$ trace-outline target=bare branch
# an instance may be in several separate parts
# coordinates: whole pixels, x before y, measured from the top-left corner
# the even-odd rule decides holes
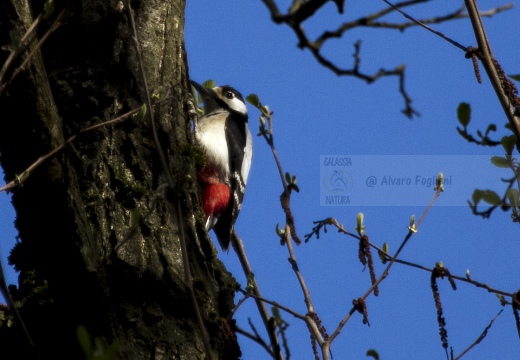
[[[520,338],[520,291],[518,291],[513,294],[512,301],[511,303],[516,326],[518,335]]]
[[[306,319],[305,315],[303,315],[275,301],[264,298],[265,297],[254,295],[256,294],[248,293],[243,289],[239,289],[239,291],[255,299],[270,305],[274,306],[298,319],[305,321],[306,321]]]
[[[486,337],[487,333],[493,324],[494,322],[502,312],[504,310],[500,310],[490,322],[486,327],[480,336],[466,349],[458,356],[452,360],[458,360],[468,352],[475,346],[478,344]]]
[[[272,350],[275,355],[275,359],[283,359],[278,339],[276,334],[276,330],[274,326],[272,326],[272,318],[266,308],[262,297],[258,285],[254,276],[244,248],[243,243],[234,230],[233,229],[232,238],[232,245],[239,259],[241,266],[246,277],[252,284],[252,289],[251,293],[244,292],[254,298],[259,312],[264,324],[266,330],[270,338]]]
[[[0,83],[0,95],[1,97],[8,87],[20,72],[24,71],[26,66],[43,44],[54,31],[58,29],[61,24],[61,19],[65,13],[68,8],[68,4],[58,15],[51,26],[41,39],[39,40],[37,44],[32,50],[19,67],[14,70],[9,80],[4,83]]]
[[[475,0],[465,0],[465,2],[477,41],[480,55],[479,57],[486,71],[504,111],[514,132],[517,137],[517,147],[520,147],[520,100],[515,86],[505,75],[497,60],[493,56],[477,6]]]
[[[388,1],[387,0],[383,0],[384,2],[400,13],[408,19],[412,21],[414,23],[422,27],[440,37],[449,42],[455,46],[465,51],[467,51],[466,47],[451,39],[446,36],[438,31],[435,30],[425,25],[424,22],[415,19],[399,9]]]
[[[326,3],[330,0],[313,0],[311,1],[300,2],[300,6],[292,6],[291,9],[290,21],[294,23],[300,24],[306,20],[310,17],[314,15],[317,10],[322,7]]]
[[[259,136],[263,136],[271,150],[276,164],[283,187],[283,192],[280,197],[281,206],[286,216],[286,222],[289,226],[291,230],[291,235],[296,244],[300,245],[301,241],[297,234],[294,219],[290,205],[290,199],[292,190],[300,191],[299,190],[295,183],[288,183],[285,177],[274,143],[274,137],[272,129],[272,112],[265,111],[268,108],[259,104],[254,105],[261,111],[261,118],[264,122],[261,126],[261,128]],[[267,121],[268,127],[266,130],[265,126],[265,121]]]
[[[307,308],[307,313],[314,313],[314,307],[310,298],[310,292],[307,287],[297,264],[297,262],[292,246],[290,231],[290,227],[286,224],[285,235],[287,248],[290,256],[289,261],[291,263],[293,271],[295,272],[297,278],[304,296],[304,300]]]
[[[287,14],[281,14],[274,0],[262,0],[270,12],[272,20],[278,24],[286,24],[293,30],[298,40],[298,47],[302,49],[308,48],[318,63],[340,76],[351,76],[359,78],[369,84],[383,77],[390,76],[399,76],[399,90],[405,102],[405,108],[401,111],[409,118],[420,115],[411,105],[412,99],[407,93],[404,83],[404,65],[399,66],[392,70],[382,69],[373,75],[365,74],[359,71],[359,41],[356,45],[355,60],[354,68],[347,68],[336,64],[321,53],[323,45],[330,39],[342,37],[345,32],[357,27],[367,27],[397,29],[402,31],[411,26],[421,26],[450,42],[461,49],[466,50],[464,46],[450,39],[439,32],[430,28],[424,24],[434,24],[464,18],[470,15],[463,13],[463,7],[448,14],[418,21],[403,13],[400,9],[406,7],[419,4],[430,0],[406,0],[393,5],[384,0],[391,7],[343,24],[335,30],[326,30],[314,41],[309,40],[301,24],[316,12],[328,1],[320,0],[310,0],[302,4],[296,0]],[[376,20],[394,11],[398,11],[411,20],[411,22],[399,23],[380,22]],[[512,8],[512,4],[506,4],[481,13],[482,16],[491,16]],[[337,3],[340,14],[342,9],[342,1]]]
[[[450,274],[450,278],[471,284],[479,288],[482,288],[486,290],[490,293],[511,297],[514,295],[509,292],[504,291],[493,288],[486,284],[481,282],[476,281],[466,276],[459,276]],[[338,223],[336,219],[330,218],[321,221],[315,223],[323,224],[332,225],[338,228],[338,232],[340,232],[351,236],[359,241],[359,237],[345,231],[344,230],[342,225]],[[419,269],[430,273],[434,270],[428,267],[411,262],[406,260],[396,259],[395,262],[400,264]],[[384,252],[383,249],[372,243],[370,243],[370,246],[375,249],[379,252],[386,255],[386,259],[389,261],[393,258]]]
[[[0,292],[6,301],[8,305],[9,311],[13,314],[14,318],[19,324],[23,331],[26,338],[34,352],[36,359],[39,359],[38,353],[33,341],[25,324],[12,298],[7,285],[1,261],[0,262]]]
[[[249,323],[251,327],[253,330],[254,334],[252,334],[235,325],[235,331],[240,334],[246,337],[260,345],[272,358],[275,358],[273,353],[269,346],[257,332],[256,329],[252,323],[250,319],[249,318]]]
[[[326,31],[321,35],[317,38],[316,42],[320,47],[327,40],[331,38],[338,38],[342,37],[343,33],[354,28],[359,27],[384,27],[400,29],[399,26],[402,26],[404,24],[395,24],[385,23],[389,25],[387,26],[383,25],[384,23],[379,23],[374,21],[392,12],[394,10],[391,8],[386,8],[374,13],[357,19],[349,22],[343,23],[340,27],[333,31]],[[406,1],[395,4],[395,8],[401,8],[417,4],[423,2],[427,2],[430,0],[409,0],[411,1]]]
[[[417,230],[418,225],[414,228],[410,228],[408,233],[404,239],[396,252],[392,258],[383,272],[378,279],[365,293],[360,299],[366,300],[366,299],[378,286],[384,279],[388,276],[390,269],[396,261],[400,253],[408,241]],[[339,334],[344,326],[350,318],[355,311],[358,309],[354,306],[351,310],[340,322],[340,323],[332,335],[326,341],[329,347],[332,342]],[[428,206],[423,214],[423,218],[426,213],[427,213],[433,202],[438,196],[441,191],[439,187],[436,192],[432,200]]]
[[[33,22],[29,28],[14,47],[0,70],[0,85],[5,75],[7,70],[15,59],[27,45],[27,41],[32,34],[34,30],[40,23],[44,15],[45,10],[44,8],[38,16]],[[54,0],[48,1],[48,6],[54,6]]]

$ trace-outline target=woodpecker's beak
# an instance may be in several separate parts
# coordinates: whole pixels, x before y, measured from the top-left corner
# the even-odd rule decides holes
[[[190,82],[196,90],[199,93],[203,100],[211,100],[215,99],[216,96],[212,90],[208,89],[197,83],[191,80],[190,81]]]
[[[212,89],[208,89],[197,83],[193,81],[190,81],[193,86],[197,91],[201,97],[204,104],[204,111],[206,115],[217,109],[221,107],[218,101],[219,98],[216,92]]]

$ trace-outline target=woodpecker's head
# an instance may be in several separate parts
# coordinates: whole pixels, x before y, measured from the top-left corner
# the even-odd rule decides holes
[[[191,80],[191,83],[203,99],[205,115],[221,110],[233,112],[241,115],[247,118],[247,109],[242,95],[235,89],[230,86],[226,85],[210,89],[206,88]]]

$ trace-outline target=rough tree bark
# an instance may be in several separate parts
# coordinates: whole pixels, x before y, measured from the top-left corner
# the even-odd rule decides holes
[[[216,359],[236,359],[240,354],[236,340],[225,319],[233,305],[234,281],[219,261],[202,224],[192,151],[191,133],[185,103],[187,98],[187,67],[183,44],[185,0],[134,0],[133,4],[139,42],[143,50],[143,63],[150,90],[160,101],[154,108],[161,146],[176,184],[176,189],[168,189],[153,138],[150,118],[134,118],[123,123],[83,134],[63,152],[34,171],[12,194],[19,240],[10,256],[10,262],[20,271],[19,285],[10,289],[37,349],[34,354],[16,321],[0,321],[1,359],[84,359],[76,334],[79,325],[85,326],[89,334],[107,345],[117,342],[121,359],[202,359],[206,357],[183,277],[183,265],[179,242],[179,225],[184,229],[196,295]],[[54,12],[38,29],[36,38],[41,38],[59,13],[66,8],[60,25],[0,98],[0,160],[7,180],[11,180],[33,162],[85,127],[114,118],[145,103],[146,95],[141,78],[127,7],[118,13],[116,0],[56,2]],[[14,46],[43,8],[43,1],[7,0],[0,5],[0,43]],[[4,64],[8,51],[0,53],[0,64]],[[135,224],[135,234],[121,245]],[[11,319],[6,308],[0,308],[1,315]],[[179,199],[182,210],[178,215],[176,204]],[[31,42],[30,50],[35,48],[37,39]],[[25,51],[20,58],[25,59],[30,51]]]

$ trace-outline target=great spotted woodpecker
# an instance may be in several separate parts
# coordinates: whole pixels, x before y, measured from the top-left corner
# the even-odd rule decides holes
[[[252,159],[252,138],[247,125],[248,121],[247,109],[242,96],[238,91],[228,85],[208,89],[194,82],[190,81],[202,98],[204,105],[204,116],[198,120],[195,130],[195,135],[206,156],[206,165],[197,173],[197,178],[202,188],[203,209],[207,217],[206,230],[213,229],[223,250],[228,250],[234,225],[242,204]]]

